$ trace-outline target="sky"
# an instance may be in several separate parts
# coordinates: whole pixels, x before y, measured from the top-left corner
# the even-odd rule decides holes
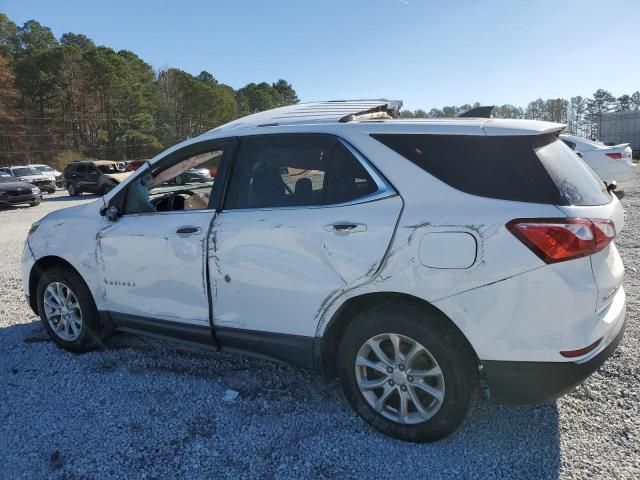
[[[597,88],[605,88],[617,96],[640,90],[640,0],[245,0],[111,0],[100,2],[81,0],[0,0],[0,10],[20,25],[31,18],[51,28],[57,37],[66,32],[83,33],[99,44],[133,51],[156,69],[174,67],[196,74],[206,69],[220,81],[238,89],[249,82],[273,81],[283,78],[292,83],[302,101],[336,99],[387,98],[404,100],[405,109],[429,108],[468,103],[525,105],[533,99],[591,95]]]

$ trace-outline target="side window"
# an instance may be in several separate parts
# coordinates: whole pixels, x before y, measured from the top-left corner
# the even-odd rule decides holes
[[[76,167],[75,172],[78,173],[85,173],[89,170],[88,169],[86,164],[80,164]]]
[[[179,211],[209,208],[210,199],[214,183],[225,149],[225,144],[221,142],[220,146],[212,146],[204,151],[196,145],[182,153],[160,162],[159,166],[154,168],[149,172],[145,172],[132,182],[128,188],[123,212],[127,214],[138,213],[147,213],[163,211]]]
[[[577,149],[576,148],[576,143],[566,139],[561,138],[561,139],[567,146],[573,150]]]
[[[332,166],[327,184],[327,189],[326,204],[337,204],[352,201],[373,194],[378,190],[378,186],[368,173],[364,167],[341,142],[336,141],[332,156]]]
[[[313,205],[323,204],[325,200],[325,184],[326,174],[329,168],[329,158],[332,141],[330,137],[319,135],[263,135],[241,139],[235,159],[225,207],[234,209]]]
[[[294,135],[266,135],[242,138],[236,155],[225,205],[225,209],[262,208],[327,205],[349,201],[374,193],[378,187],[366,170],[354,156],[336,138],[326,135],[296,134]]]

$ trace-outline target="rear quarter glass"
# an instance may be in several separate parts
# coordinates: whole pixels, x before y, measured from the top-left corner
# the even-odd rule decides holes
[[[603,184],[580,158],[555,135],[531,136],[500,136],[494,137],[470,135],[394,134],[371,134],[374,138],[445,183],[463,192],[485,197],[516,201],[557,205],[595,205],[608,203],[610,199]]]

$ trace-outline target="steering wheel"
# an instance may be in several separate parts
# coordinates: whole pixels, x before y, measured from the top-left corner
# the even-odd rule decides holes
[[[174,209],[174,205],[176,197],[181,194],[187,195],[190,197],[196,194],[192,190],[188,190],[184,189],[185,190],[180,190],[172,192],[168,199],[168,207],[169,211],[173,211]]]

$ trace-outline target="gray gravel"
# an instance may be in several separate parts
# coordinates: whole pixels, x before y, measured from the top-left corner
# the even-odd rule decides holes
[[[0,209],[0,478],[240,478],[323,478],[344,477],[447,478],[640,478],[639,358],[640,354],[638,311],[640,280],[640,181],[628,188],[623,201],[627,211],[627,226],[618,243],[627,267],[626,285],[629,301],[628,331],[616,355],[576,391],[552,404],[522,407],[502,406],[479,398],[456,434],[435,444],[417,445],[398,442],[373,431],[351,411],[336,384],[326,385],[312,372],[268,362],[195,350],[156,340],[120,335],[113,340],[109,350],[79,356],[57,349],[46,337],[43,328],[23,300],[19,263],[23,241],[30,224],[51,210],[79,203],[58,193],[36,208]]]

